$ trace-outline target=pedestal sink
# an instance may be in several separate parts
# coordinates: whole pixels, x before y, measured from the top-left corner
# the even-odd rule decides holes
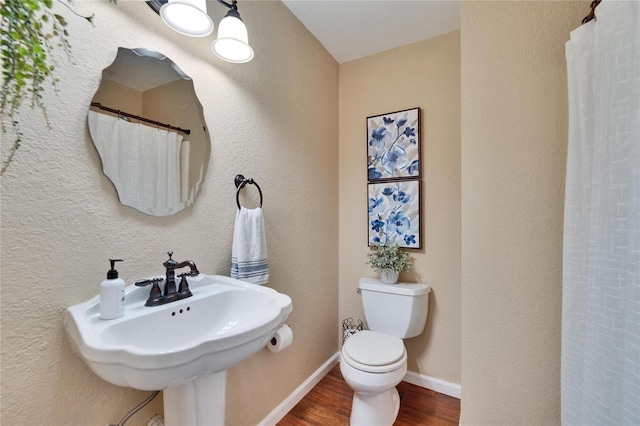
[[[262,349],[287,318],[292,310],[292,302],[289,297],[272,289],[221,276],[200,274],[187,280],[194,296],[161,306],[149,307],[144,305],[149,293],[149,288],[128,286],[125,295],[125,316],[112,320],[101,320],[99,316],[99,300],[97,296],[84,303],[70,307],[65,312],[65,328],[73,349],[99,377],[112,384],[143,390],[164,390],[165,425],[224,425],[226,370]]]

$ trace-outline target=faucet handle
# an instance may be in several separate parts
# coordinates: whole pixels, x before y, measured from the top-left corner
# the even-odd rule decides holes
[[[159,283],[159,282],[164,280],[164,277],[162,277],[158,276],[158,277],[142,279],[135,282],[135,286],[140,286],[140,287],[149,285],[150,284],[154,284]]]
[[[188,282],[186,278],[186,277],[191,275],[191,273],[189,272],[179,274],[180,278],[181,277],[180,285],[179,283],[178,293],[181,298],[184,298],[192,296],[192,293],[189,288]]]
[[[148,298],[144,306],[156,306],[162,298],[162,294],[161,290],[159,286],[159,282],[163,281],[165,279],[162,277],[156,277],[154,278],[142,279],[135,282],[135,286],[145,286],[150,284],[154,284],[151,290]]]

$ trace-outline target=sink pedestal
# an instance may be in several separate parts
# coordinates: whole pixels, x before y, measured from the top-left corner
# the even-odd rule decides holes
[[[202,376],[184,385],[163,389],[164,411],[165,426],[183,426],[187,425],[200,426],[221,426],[225,424],[225,412],[226,370]]]

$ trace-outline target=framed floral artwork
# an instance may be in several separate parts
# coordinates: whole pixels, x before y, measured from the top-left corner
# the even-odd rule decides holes
[[[368,181],[372,182],[392,179],[417,178],[421,177],[420,150],[420,108],[413,108],[405,110],[375,116],[367,117],[367,163]]]
[[[368,183],[368,245],[377,244],[384,245],[397,244],[401,247],[417,249],[421,247],[420,225],[421,223],[420,180],[408,180],[404,181],[393,181],[381,183]]]

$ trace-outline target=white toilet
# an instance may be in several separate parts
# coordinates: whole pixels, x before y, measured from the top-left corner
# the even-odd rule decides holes
[[[370,278],[360,278],[359,285],[365,317],[369,329],[352,335],[344,344],[341,353],[340,369],[345,380],[354,391],[350,422],[351,426],[392,426],[398,414],[400,403],[396,385],[400,383],[407,370],[407,354],[402,339],[418,336],[423,332],[427,317],[429,286],[425,284],[383,284],[379,280]]]

